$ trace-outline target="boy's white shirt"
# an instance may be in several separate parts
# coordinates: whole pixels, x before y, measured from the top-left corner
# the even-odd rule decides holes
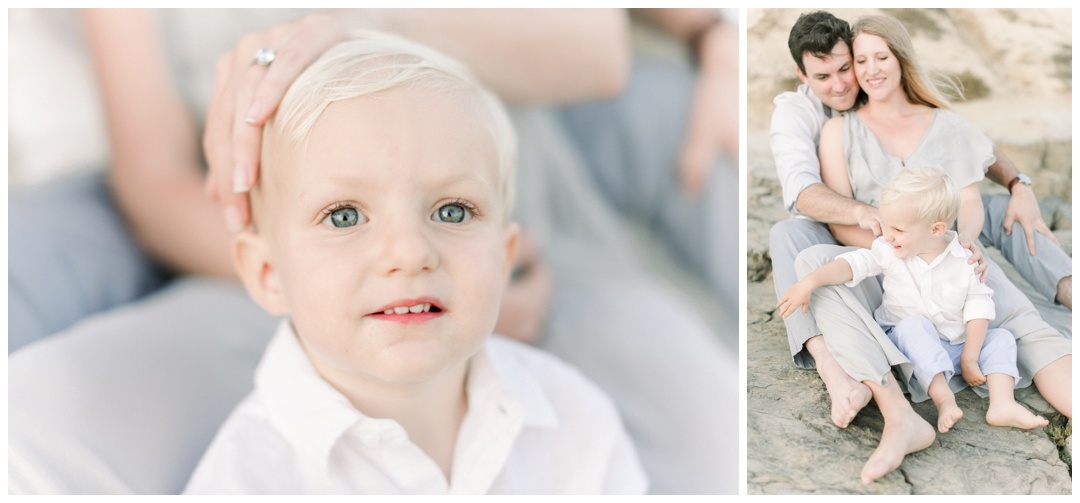
[[[837,113],[824,105],[808,86],[800,84],[795,92],[786,91],[776,96],[773,101],[776,108],[771,116],[769,138],[770,146],[783,196],[785,206],[795,217],[808,218],[797,210],[795,203],[802,190],[815,183],[821,183],[820,165],[818,155],[818,148],[822,126]]]
[[[495,335],[471,358],[467,378],[468,411],[458,436],[449,484],[435,462],[407,438],[405,430],[394,420],[369,418],[352,406],[348,399],[320,377],[304,353],[288,321],[283,321],[256,371],[255,390],[232,412],[196,469],[184,493],[395,494],[576,493],[644,493],[647,484],[643,470],[611,400],[573,368],[543,352]]]
[[[855,286],[865,278],[883,274],[883,298],[881,306],[874,313],[876,321],[883,326],[894,326],[904,319],[916,315],[926,316],[938,330],[940,337],[954,345],[962,344],[966,336],[966,322],[975,319],[994,320],[995,314],[991,288],[979,281],[973,265],[966,262],[972,253],[959,244],[955,231],[947,231],[949,243],[944,251],[928,264],[917,256],[901,259],[896,257],[892,248],[881,236],[875,239],[870,249],[860,249],[842,254],[836,258],[849,261],[854,277],[846,286]]]

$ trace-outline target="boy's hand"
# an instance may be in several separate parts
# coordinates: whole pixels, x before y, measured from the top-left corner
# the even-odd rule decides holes
[[[963,352],[961,356],[961,365],[962,375],[965,381],[971,386],[979,386],[985,383],[986,379],[981,370],[978,364],[978,355],[977,353],[972,356],[968,356],[967,352]]]
[[[783,319],[792,314],[801,306],[804,316],[808,311],[808,307],[811,295],[814,289],[811,285],[804,281],[799,281],[790,287],[780,298],[777,303],[777,307],[780,308],[779,314]]]

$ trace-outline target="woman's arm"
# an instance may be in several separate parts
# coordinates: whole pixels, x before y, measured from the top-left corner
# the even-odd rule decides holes
[[[824,185],[840,196],[853,200],[853,191],[851,187],[841,138],[843,123],[843,117],[838,117],[828,120],[822,130],[819,148],[819,159],[821,167],[821,175]],[[829,224],[830,230],[837,241],[844,245],[868,248],[876,237],[875,232],[853,225]]]
[[[108,176],[114,198],[136,240],[152,257],[173,270],[233,277],[234,273],[228,251],[229,236],[222,222],[220,208],[205,195],[195,120],[171,84],[167,62],[153,13],[136,9],[86,9],[82,15],[105,110],[112,161]]]
[[[957,229],[959,241],[963,244],[976,244],[984,224],[985,214],[980,192],[977,182],[960,189],[961,203],[957,221]]]

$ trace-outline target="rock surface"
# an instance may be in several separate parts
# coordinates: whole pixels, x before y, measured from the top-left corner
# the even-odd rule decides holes
[[[984,420],[987,402],[967,389],[956,396],[965,416],[951,432],[938,435],[932,447],[907,457],[901,467],[870,486],[861,485],[858,474],[878,442],[883,424],[880,413],[872,403],[845,429],[836,428],[829,419],[829,398],[817,372],[798,369],[791,363],[783,321],[773,316],[775,302],[768,251],[768,233],[772,224],[786,216],[768,144],[767,127],[772,110],[771,97],[781,90],[795,87],[794,66],[786,49],[787,31],[802,10],[752,10],[748,11],[748,124],[746,157],[748,161],[747,220],[747,490],[749,494],[1069,494],[1072,488],[1071,467],[1063,462],[1047,431],[990,427]],[[982,128],[1023,171],[1034,178],[1044,217],[1065,249],[1071,254],[1071,69],[1053,63],[1067,49],[1071,55],[1071,17],[1066,11],[926,10],[919,33],[913,33],[918,53],[930,68],[957,60],[970,75],[982,75],[987,87],[977,99],[958,105],[956,110]],[[1047,417],[1057,414],[1033,388],[1017,391],[1017,400]],[[916,411],[933,424],[937,413],[929,401],[914,405]],[[832,12],[850,21],[879,9],[839,10]],[[914,19],[914,13],[890,10],[891,14]],[[996,37],[985,36],[991,29],[1005,32]],[[987,183],[985,191],[1004,191]],[[1028,29],[1026,38],[1013,33]],[[1063,441],[1071,452],[1071,437]],[[1002,29],[1004,19],[1013,23]],[[961,59],[958,54],[977,55]],[[1011,75],[997,80],[993,75]]]

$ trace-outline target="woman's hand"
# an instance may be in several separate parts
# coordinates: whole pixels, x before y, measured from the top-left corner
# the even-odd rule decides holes
[[[324,14],[312,14],[297,20],[244,36],[233,49],[221,57],[217,63],[214,92],[209,107],[203,145],[209,168],[206,191],[223,205],[225,222],[231,232],[240,231],[250,220],[250,208],[247,193],[257,180],[260,161],[262,126],[276,110],[286,90],[305,68],[330,47],[347,38],[347,30],[335,18]],[[255,52],[261,48],[271,48],[277,55],[269,65],[254,64]]]
[[[961,245],[972,253],[968,260],[968,264],[976,264],[974,271],[979,277],[980,282],[985,282],[988,272],[988,266],[983,254],[982,250],[977,241],[963,235],[958,235],[958,240]]]

